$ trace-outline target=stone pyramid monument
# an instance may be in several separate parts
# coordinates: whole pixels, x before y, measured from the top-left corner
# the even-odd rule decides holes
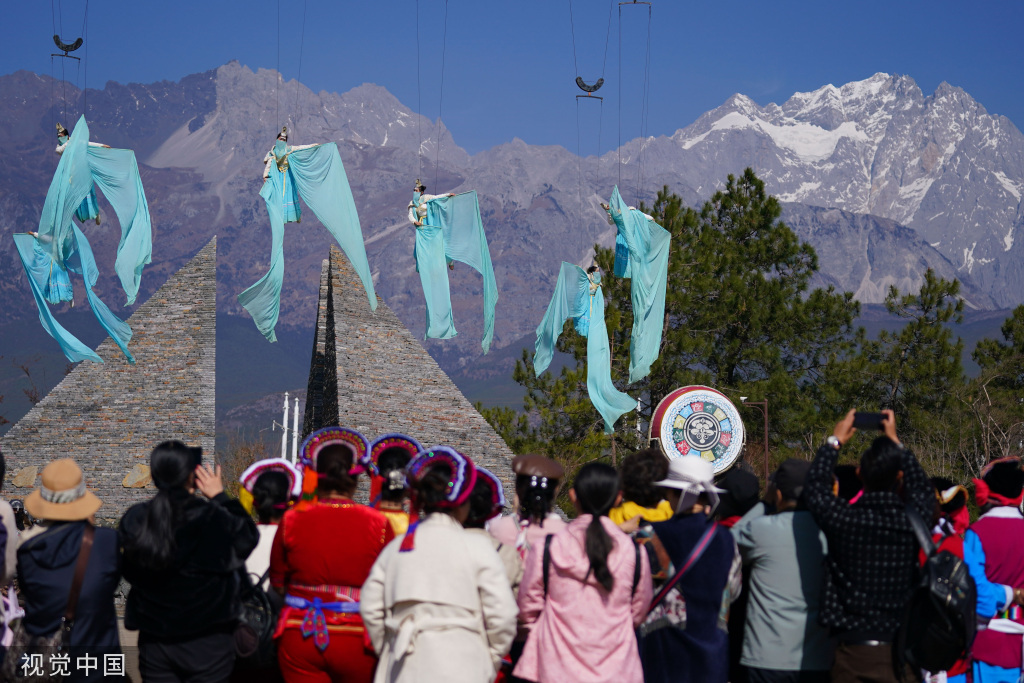
[[[355,428],[371,440],[388,432],[408,433],[425,446],[450,445],[505,480],[507,494],[511,478],[510,461],[514,454],[478,411],[470,403],[394,313],[379,297],[376,312],[370,310],[363,286],[341,250],[332,245],[329,260],[323,260],[316,331],[303,422],[303,436],[321,427],[337,425]]]
[[[110,338],[96,349],[105,363],[82,362],[0,439],[7,469],[4,493],[7,498],[22,498],[38,485],[38,474],[49,461],[72,456],[84,470],[87,485],[104,501],[97,517],[115,522],[129,506],[153,495],[147,462],[150,451],[160,440],[175,439],[204,447],[204,462],[212,462],[215,437],[215,409],[216,241],[215,237],[185,266],[175,274],[128,319],[134,334],[129,346],[138,363],[130,365]]]

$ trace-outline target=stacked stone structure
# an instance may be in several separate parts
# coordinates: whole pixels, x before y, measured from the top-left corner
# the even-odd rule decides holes
[[[5,498],[22,498],[38,485],[38,474],[49,461],[71,456],[82,466],[88,486],[104,501],[98,516],[105,521],[117,520],[129,506],[154,494],[148,471],[148,456],[154,445],[169,438],[204,447],[204,461],[212,463],[215,438],[215,411],[216,241],[215,237],[183,268],[175,274],[128,319],[134,334],[129,346],[137,362],[132,366],[109,338],[96,349],[105,363],[82,362],[0,440],[7,467]]]
[[[511,478],[510,461],[514,454],[379,296],[376,312],[370,310],[363,286],[341,250],[332,245],[329,259],[323,261],[317,322],[303,425],[304,436],[321,427],[339,425],[356,429],[371,439],[386,433],[399,432],[411,435],[425,446],[448,445],[464,453],[502,478],[507,488]]]

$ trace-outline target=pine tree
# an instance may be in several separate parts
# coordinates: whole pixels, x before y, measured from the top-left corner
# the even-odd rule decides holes
[[[949,325],[962,323],[963,300],[959,298],[959,281],[945,281],[928,268],[918,294],[901,295],[895,286],[891,286],[885,303],[888,313],[908,322],[899,331],[882,331],[877,341],[869,343],[865,350],[870,361],[868,393],[879,408],[891,408],[896,412],[902,437],[911,439],[928,431],[934,419],[950,405],[954,389],[964,382],[961,361],[963,344],[958,336],[954,342],[954,334]]]
[[[682,385],[705,384],[720,390],[738,404],[741,395],[769,401],[771,445],[797,449],[821,424],[834,424],[835,414],[819,415],[818,406],[822,400],[840,401],[837,387],[822,386],[826,379],[845,376],[856,356],[858,333],[852,326],[859,309],[851,294],[828,289],[809,289],[818,262],[813,248],[799,239],[779,218],[782,211],[776,199],[765,194],[763,182],[748,168],[740,178],[729,176],[725,188],[714,195],[697,213],[663,187],[653,207],[640,207],[672,234],[663,336],[660,355],[648,377],[625,388],[632,321],[630,281],[611,276],[614,250],[595,247],[595,260],[605,273],[606,319],[613,356],[613,378],[618,386],[640,400],[639,415],[627,414],[618,423],[613,446],[626,449],[645,444],[651,415],[661,398]],[[586,396],[585,341],[567,324],[558,348],[572,355],[574,362],[556,378],[549,373],[534,378],[529,353],[516,365],[514,379],[528,389],[523,409],[530,419],[523,423],[500,411],[487,411],[489,420],[510,432],[505,440],[536,445],[571,465],[610,453],[613,443],[601,433],[602,422]],[[759,420],[749,419],[752,440],[760,440]]]

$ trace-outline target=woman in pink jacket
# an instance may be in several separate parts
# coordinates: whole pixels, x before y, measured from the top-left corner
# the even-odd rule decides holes
[[[540,683],[572,681],[579,683],[642,683],[643,676],[634,630],[643,619],[652,596],[652,586],[647,556],[606,515],[621,499],[618,475],[615,469],[605,464],[592,463],[581,468],[570,495],[579,516],[544,544],[534,546],[528,556],[518,599],[521,621],[532,626],[523,654],[514,671],[515,677]]]

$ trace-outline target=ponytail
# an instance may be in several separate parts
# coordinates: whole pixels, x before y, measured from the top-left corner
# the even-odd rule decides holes
[[[614,578],[608,566],[608,556],[615,547],[614,541],[602,525],[601,516],[607,516],[614,505],[620,489],[618,473],[613,467],[602,463],[590,463],[581,468],[575,480],[573,488],[576,494],[576,499],[583,513],[592,514],[592,519],[586,530],[585,548],[590,564],[587,577],[592,573],[599,584],[607,591],[611,591],[614,585]]]
[[[176,550],[175,534],[187,496],[186,486],[193,471],[194,451],[179,441],[165,441],[156,446],[150,456],[151,475],[158,492],[149,503],[137,534],[124,540],[124,553],[145,569],[160,570],[169,566]]]

